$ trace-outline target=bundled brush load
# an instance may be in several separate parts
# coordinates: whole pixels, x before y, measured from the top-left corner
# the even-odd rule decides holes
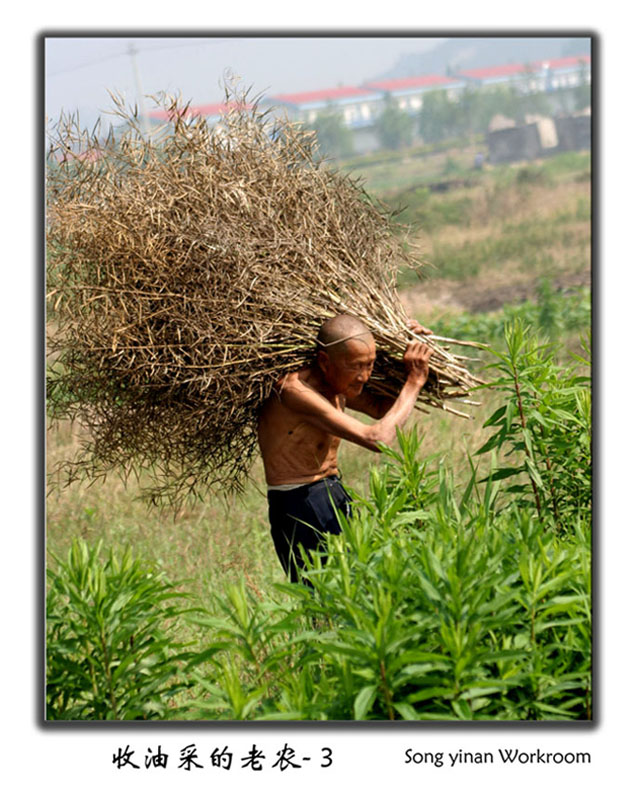
[[[85,445],[69,467],[70,479],[84,475],[94,478],[110,470],[148,472],[153,486],[145,492],[153,501],[175,502],[188,493],[202,494],[215,484],[239,490],[253,462],[259,408],[280,376],[312,361],[318,328],[326,319],[344,311],[360,318],[376,336],[378,355],[369,390],[396,396],[406,378],[401,355],[412,334],[394,286],[398,268],[417,264],[404,250],[390,215],[375,205],[358,183],[315,160],[315,136],[287,120],[274,120],[241,97],[214,130],[176,101],[166,104],[171,122],[150,137],[142,133],[134,113],[117,104],[117,112],[127,124],[124,134],[103,137],[81,130],[73,119],[59,122],[47,169],[48,302],[51,313],[49,349],[54,360],[47,390],[52,416],[76,419],[87,429]],[[447,409],[449,400],[464,396],[478,381],[442,343],[447,338],[427,338],[434,348],[429,379],[419,404]]]

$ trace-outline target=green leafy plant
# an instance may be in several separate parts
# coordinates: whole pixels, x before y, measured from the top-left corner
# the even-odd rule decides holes
[[[48,719],[150,719],[167,717],[171,699],[185,684],[179,670],[180,646],[173,638],[174,619],[183,613],[177,602],[184,596],[158,572],[134,557],[129,549],[120,554],[110,551],[104,559],[102,542],[92,547],[81,540],[74,540],[65,560],[53,556],[54,566],[48,570],[47,618],[46,714]]]
[[[477,466],[461,491],[442,462],[418,458],[419,437],[413,432],[399,435],[399,448],[385,451],[387,463],[371,473],[368,494],[356,496],[352,519],[341,519],[342,535],[329,537],[322,563],[317,556],[307,572],[313,586],[278,584],[276,596],[262,602],[247,594],[244,587],[232,588],[214,614],[198,618],[215,639],[194,663],[200,680],[196,711],[204,717],[235,719],[379,720],[572,719],[591,718],[590,669],[590,549],[588,513],[572,514],[571,530],[561,533],[546,528],[535,512],[522,506],[499,507],[502,482],[492,473],[479,485]]]
[[[580,374],[576,368],[563,368],[554,361],[552,346],[538,344],[520,322],[513,322],[505,327],[506,352],[492,351],[498,360],[490,366],[501,375],[491,384],[507,394],[506,403],[495,411],[484,424],[497,430],[479,449],[478,454],[506,449],[507,464],[498,466],[491,480],[514,480],[514,484],[507,487],[507,491],[517,496],[517,500],[533,503],[540,519],[550,518],[560,528],[569,528],[572,514],[591,512],[591,411],[590,378]],[[589,364],[588,358],[576,357],[577,364]]]

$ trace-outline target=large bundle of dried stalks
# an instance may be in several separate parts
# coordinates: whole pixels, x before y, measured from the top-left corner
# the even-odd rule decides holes
[[[148,470],[153,481],[149,497],[174,502],[188,492],[202,494],[216,483],[239,489],[253,461],[258,409],[280,376],[312,359],[317,331],[323,320],[343,311],[359,316],[375,334],[379,354],[369,389],[396,395],[403,381],[402,354],[410,334],[394,285],[397,268],[411,263],[388,215],[377,207],[359,184],[316,161],[314,138],[299,126],[238,103],[214,130],[174,100],[169,106],[172,122],[150,138],[142,133],[135,116],[119,103],[116,111],[128,125],[125,134],[101,136],[81,130],[74,119],[63,119],[57,126],[47,171],[48,286],[53,331],[48,347],[55,360],[48,391],[53,416],[77,418],[87,429],[88,440],[70,468],[71,477],[86,474],[92,478],[114,468],[124,472]],[[431,374],[420,403],[445,409],[449,399],[465,395],[476,381],[439,338],[432,338]]]

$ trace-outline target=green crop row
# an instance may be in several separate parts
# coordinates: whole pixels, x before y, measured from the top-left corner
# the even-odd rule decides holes
[[[500,346],[504,338],[506,325],[516,320],[532,327],[535,332],[554,340],[560,337],[562,333],[590,331],[591,325],[591,308],[590,289],[580,288],[570,292],[560,292],[555,290],[549,279],[544,278],[539,282],[536,301],[528,300],[516,305],[508,304],[499,310],[488,313],[461,313],[454,316],[439,317],[434,323],[434,332],[441,336]]]

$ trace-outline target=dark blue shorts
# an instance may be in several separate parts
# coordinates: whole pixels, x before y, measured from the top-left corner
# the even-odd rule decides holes
[[[271,531],[276,551],[284,570],[294,582],[298,582],[298,568],[306,567],[300,552],[300,546],[307,552],[319,548],[323,542],[326,533],[339,534],[341,530],[336,514],[336,509],[346,516],[350,515],[350,499],[337,476],[331,476],[289,491],[269,491],[268,496]]]

